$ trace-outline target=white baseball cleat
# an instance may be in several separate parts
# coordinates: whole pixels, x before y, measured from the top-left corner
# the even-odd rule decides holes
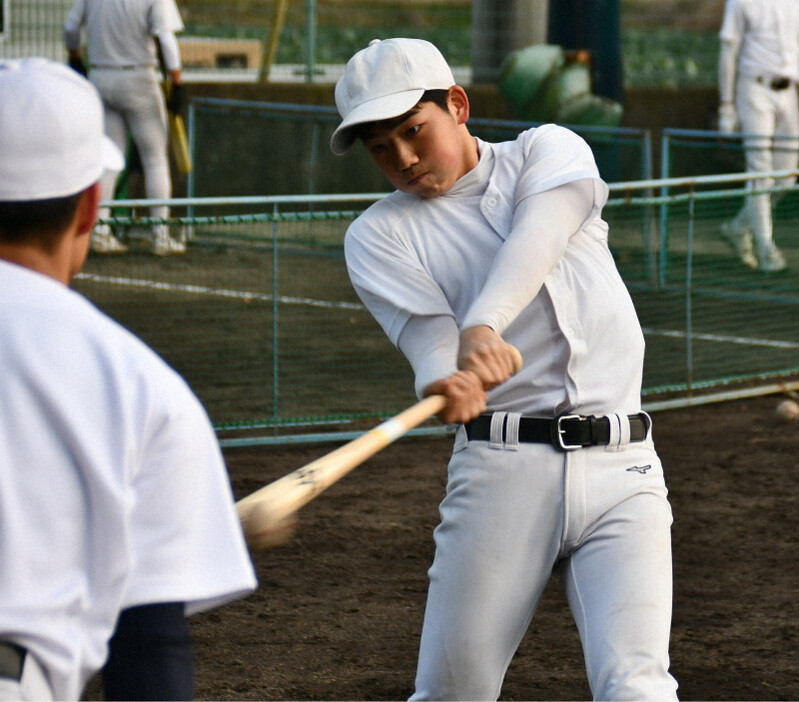
[[[721,225],[721,232],[723,237],[734,250],[743,264],[752,269],[758,269],[758,261],[754,251],[752,232],[748,230],[744,231],[740,231],[731,222],[726,222]]]
[[[128,247],[113,236],[108,225],[99,225],[91,232],[90,249],[92,252],[109,254],[124,253],[128,251]]]
[[[150,251],[157,256],[181,255],[186,253],[186,246],[184,242],[176,240],[169,234],[168,229],[164,226],[158,226],[155,230]]]
[[[772,246],[762,260],[759,267],[761,271],[768,272],[778,272],[784,270],[787,266],[783,253],[775,246],[773,244]]]

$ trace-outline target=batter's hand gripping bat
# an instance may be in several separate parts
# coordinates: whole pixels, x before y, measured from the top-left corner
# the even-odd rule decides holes
[[[444,409],[448,400],[442,395],[431,395],[348,443],[263,487],[238,501],[236,505],[248,545],[253,549],[261,549],[273,545],[272,530],[275,525],[286,519],[325,490],[366,460],[417,426]],[[517,349],[511,347],[514,352],[514,374],[522,368],[522,358]]]

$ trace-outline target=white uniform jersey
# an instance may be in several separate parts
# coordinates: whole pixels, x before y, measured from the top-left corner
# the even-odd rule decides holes
[[[184,27],[179,11],[173,0],[76,0],[66,20],[65,29],[69,32],[86,24],[89,63],[93,66],[105,67],[142,66],[157,66],[157,55],[153,36],[168,32],[178,32]]]
[[[720,36],[721,40],[732,44],[738,54],[738,70],[740,74],[751,78],[779,76],[799,80],[799,4],[794,0],[727,0]]]
[[[607,226],[600,216],[609,191],[599,177],[590,148],[580,137],[565,128],[549,125],[523,132],[516,140],[495,145],[477,140],[481,157],[478,166],[461,178],[447,194],[430,200],[397,191],[371,207],[349,227],[345,244],[347,262],[354,287],[393,342],[397,345],[409,320],[422,317],[453,317],[459,329],[487,323],[523,353],[523,370],[489,393],[489,411],[514,411],[529,415],[551,416],[566,411],[601,414],[639,411],[644,342],[633,304],[615,266],[607,241]],[[503,263],[503,275],[509,282],[524,277],[530,261],[540,254],[540,242],[527,234],[530,224],[517,214],[518,205],[527,197],[572,182],[588,179],[593,182],[593,212],[572,237],[552,270],[538,283],[541,289],[517,316],[505,314],[515,290],[498,291],[493,299],[479,298],[499,250],[512,237],[514,241],[514,261]],[[417,394],[431,381],[455,372],[457,348],[442,341],[415,370]]]
[[[250,593],[257,584],[233,502],[231,487],[219,446],[205,411],[182,379],[138,339],[97,310],[85,298],[45,276],[6,262],[0,262],[0,433],[0,639],[25,646],[45,670],[57,699],[79,699],[87,680],[105,664],[108,643],[121,610],[145,603],[187,602],[187,615]]]

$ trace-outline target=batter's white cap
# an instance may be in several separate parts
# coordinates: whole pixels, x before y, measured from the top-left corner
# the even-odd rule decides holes
[[[434,45],[424,40],[404,38],[374,40],[364,49],[355,54],[347,63],[343,77],[338,82],[335,89],[335,99],[338,110],[343,119],[331,138],[331,149],[336,155],[344,154],[354,142],[353,127],[365,123],[387,119],[401,115],[413,108],[426,90],[447,89],[456,84],[453,75],[445,59]]]
[[[67,197],[78,193],[100,180],[104,170],[119,171],[124,167],[124,156],[104,133],[104,110],[99,94],[90,82],[65,65],[41,58],[0,61],[0,201],[30,201]]]

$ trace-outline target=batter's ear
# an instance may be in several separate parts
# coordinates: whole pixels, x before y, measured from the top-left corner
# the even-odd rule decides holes
[[[99,182],[89,187],[82,193],[81,198],[76,214],[76,230],[78,235],[90,233],[97,219],[99,203],[101,199],[101,186]]]
[[[89,252],[92,229],[97,219],[98,207],[101,197],[101,187],[98,182],[82,192],[74,219],[64,240],[65,262],[64,276],[61,281],[68,285],[82,267]]]
[[[458,124],[465,124],[469,117],[470,107],[468,97],[465,91],[461,86],[456,85],[449,88],[448,95],[448,101],[452,112],[455,117]]]

